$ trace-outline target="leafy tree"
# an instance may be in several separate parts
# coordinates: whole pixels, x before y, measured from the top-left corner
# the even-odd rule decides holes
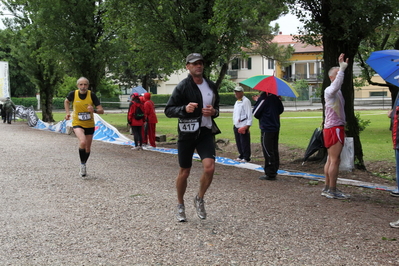
[[[220,87],[219,91],[223,93],[224,92],[233,92],[235,87],[237,86],[237,84],[231,80],[231,76],[227,75],[225,75],[225,76],[220,86]],[[210,79],[215,82],[216,81],[218,77],[214,74],[211,73]]]
[[[36,95],[36,88],[34,84],[30,81],[28,76],[19,64],[18,58],[12,53],[12,47],[16,45],[12,43],[15,40],[13,32],[9,29],[0,30],[0,60],[8,62],[9,66],[10,88],[10,92],[12,97],[32,97]]]
[[[47,49],[43,44],[45,39],[39,26],[33,23],[36,14],[30,10],[28,3],[17,0],[13,1],[7,1],[3,0],[2,2],[13,16],[13,19],[5,19],[4,24],[13,32],[11,41],[9,41],[12,55],[18,60],[18,64],[29,78],[30,82],[32,82],[38,90],[40,95],[40,104],[42,111],[42,120],[48,122],[53,122],[52,107],[54,93],[54,89],[60,78],[60,74],[59,63],[54,56],[51,49]]]
[[[105,74],[106,64],[107,60],[112,54],[112,35],[104,35],[103,17],[106,13],[104,1],[100,0],[73,1],[55,0],[29,0],[27,9],[33,13],[34,23],[38,26],[38,30],[43,36],[43,44],[47,49],[47,53],[50,49],[54,57],[59,59],[63,65],[62,67],[71,75],[77,77],[84,76],[89,79],[91,89],[95,92],[98,85]]]
[[[128,40],[131,44],[130,58],[129,65],[140,66],[144,74],[152,71],[157,74],[170,75],[175,69],[180,69],[185,65],[183,60],[189,53],[198,52],[204,56],[206,71],[205,75],[209,77],[212,70],[211,66],[220,66],[217,82],[218,88],[227,72],[227,67],[232,55],[242,53],[242,48],[248,48],[252,46],[251,41],[258,40],[266,34],[270,34],[271,30],[269,26],[270,21],[276,19],[285,8],[281,1],[273,0],[258,1],[254,0],[200,0],[196,1],[186,0],[177,1],[171,0],[108,0],[107,4],[111,7],[107,23],[117,32],[119,37]]]
[[[104,1],[89,0],[85,1],[42,0],[2,0],[8,11],[14,15],[13,19],[6,21],[7,25],[18,33],[21,44],[15,47],[14,51],[20,55],[21,65],[29,74],[30,79],[40,91],[43,116],[43,121],[52,121],[52,99],[55,90],[65,74],[76,77],[85,76],[90,80],[91,89],[95,91],[105,75],[106,64],[110,57],[113,57],[113,34],[109,32],[105,35],[102,19],[106,12]]]
[[[382,24],[385,19],[398,16],[391,10],[397,10],[398,4],[397,0],[378,0],[374,1],[358,0],[354,1],[338,0],[288,0],[302,21],[307,34],[304,38],[306,42],[311,44],[322,45],[324,49],[324,68],[323,91],[330,83],[328,75],[328,69],[338,64],[337,59],[340,53],[345,53],[345,56],[350,59],[342,88],[342,92],[346,102],[345,107],[345,112],[347,120],[347,135],[354,138],[355,152],[355,166],[360,169],[365,169],[363,158],[363,153],[359,135],[359,125],[354,113],[353,60],[358,51],[361,41],[365,39],[373,33],[376,28]],[[306,16],[307,11],[310,16]]]
[[[308,100],[309,98],[309,85],[307,81],[303,79],[301,79],[293,82],[293,86],[296,90],[298,92],[299,96],[297,100]]]

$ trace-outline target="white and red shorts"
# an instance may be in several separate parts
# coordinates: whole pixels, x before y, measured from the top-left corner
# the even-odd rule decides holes
[[[342,145],[344,145],[345,135],[344,126],[335,126],[337,127],[325,128],[323,130],[323,135],[324,145],[327,149],[329,148],[338,142],[342,143]]]

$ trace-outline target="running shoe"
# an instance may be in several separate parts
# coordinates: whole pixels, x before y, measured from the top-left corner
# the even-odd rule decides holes
[[[185,208],[184,204],[178,204],[177,208],[177,212],[176,217],[179,222],[186,222]]]
[[[323,189],[321,193],[321,196],[323,196],[327,197],[329,192],[328,189]]]
[[[197,214],[200,219],[206,219],[206,213],[204,205],[204,200],[198,197],[198,195],[194,197],[194,206],[196,210]]]
[[[326,197],[328,198],[337,199],[349,199],[351,195],[345,194],[341,191],[337,189],[335,192],[331,191],[327,191]]]
[[[399,228],[399,219],[398,221],[392,222],[390,222],[390,226],[394,228]]]
[[[81,177],[85,177],[86,175],[86,165],[85,164],[81,164],[80,167],[80,172],[79,173]]]
[[[390,194],[391,196],[395,197],[399,197],[399,190],[393,190],[395,191],[391,191]]]

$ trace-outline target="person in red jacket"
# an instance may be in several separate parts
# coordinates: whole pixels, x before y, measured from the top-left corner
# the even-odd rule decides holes
[[[141,133],[142,129],[145,120],[144,111],[144,107],[139,98],[139,94],[134,92],[132,100],[132,103],[129,109],[128,116],[129,125],[131,126],[134,138],[135,145],[132,149],[142,150],[142,135]],[[136,109],[141,109],[141,112],[140,112]]]
[[[145,131],[143,142],[144,145],[150,144],[149,148],[155,148],[156,146],[155,140],[156,138],[156,123],[159,123],[158,122],[155,110],[155,105],[153,101],[151,99],[151,94],[149,93],[144,93],[144,111],[146,119],[146,123],[144,131]]]

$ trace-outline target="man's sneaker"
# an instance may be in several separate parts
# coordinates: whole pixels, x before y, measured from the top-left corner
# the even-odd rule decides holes
[[[331,191],[327,191],[326,193],[326,197],[328,198],[337,199],[349,199],[351,195],[345,194],[339,190],[337,189],[335,192]]]
[[[197,214],[200,219],[206,219],[206,213],[204,205],[204,200],[198,197],[198,195],[194,197],[194,206],[196,210]]]
[[[177,208],[177,212],[176,217],[179,222],[186,222],[185,208],[184,204],[178,204]]]
[[[395,191],[391,191],[390,194],[390,195],[395,197],[399,197],[399,190],[393,190]]]
[[[242,159],[238,157],[239,158],[234,159],[234,161],[241,162],[242,162]]]
[[[86,165],[85,164],[81,164],[80,167],[80,172],[79,173],[81,177],[85,177],[86,175]]]
[[[328,197],[329,192],[328,189],[323,189],[321,193],[321,197],[322,196]]]
[[[390,226],[394,228],[399,228],[399,219],[398,221],[392,222],[390,222]]]
[[[249,162],[245,159],[242,159],[241,161],[242,163],[246,163]]]

